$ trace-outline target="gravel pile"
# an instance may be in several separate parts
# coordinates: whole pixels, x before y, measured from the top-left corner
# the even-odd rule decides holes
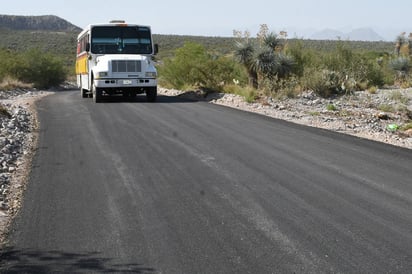
[[[37,126],[33,104],[35,100],[50,93],[41,91],[31,90],[16,90],[12,91],[0,91],[0,107],[2,111],[0,111],[0,242],[6,226],[9,221],[11,216],[16,213],[20,205],[21,195],[29,168],[32,153],[36,145],[36,139],[35,130]]]
[[[33,137],[31,133],[33,130],[32,114],[28,110],[28,109],[18,105],[14,106],[11,104],[2,105],[8,110],[10,115],[0,115],[0,210],[9,210],[8,197],[11,176],[16,170],[19,165],[21,165],[21,157],[28,154],[33,144]]]
[[[364,91],[355,92],[354,94],[325,99],[318,96],[313,92],[306,92],[295,98],[278,99],[270,98],[263,98],[254,103],[247,103],[240,95],[216,93],[205,96],[201,91],[184,92],[177,90],[160,88],[158,93],[169,96],[179,96],[191,99],[200,100],[235,108],[314,127],[322,128],[356,136],[407,148],[412,149],[412,130],[398,130],[412,120],[412,89],[385,89],[379,90],[374,94]]]

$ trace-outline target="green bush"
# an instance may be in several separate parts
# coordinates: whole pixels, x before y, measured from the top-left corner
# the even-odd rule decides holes
[[[398,81],[406,81],[409,73],[412,67],[411,62],[410,64],[410,59],[406,57],[400,57],[390,60],[389,65],[392,70],[396,72],[397,76],[396,77]]]
[[[326,107],[328,111],[337,111],[337,107],[333,104],[328,104]]]
[[[57,57],[48,53],[41,52],[40,50],[32,49],[20,54],[15,52],[3,50],[0,51],[0,80],[2,80],[6,77],[11,77],[26,83],[32,83],[37,88],[48,88],[59,85],[61,83],[66,79],[66,71],[63,62]]]
[[[197,85],[200,79],[199,67],[207,61],[208,57],[202,45],[191,43],[187,43],[181,48],[177,49],[174,58],[168,58],[164,60],[164,64],[159,67],[159,74],[162,82],[164,82],[173,87],[179,89],[181,89],[186,86]]]
[[[228,85],[224,86],[223,91],[226,93],[235,94],[244,97],[246,102],[251,103],[255,101],[258,97],[258,95],[257,90],[251,87],[244,87],[237,85],[235,85],[231,84],[233,85]]]
[[[291,56],[292,56],[295,62],[293,73],[299,77],[302,77],[304,73],[304,69],[307,67],[315,67],[319,65],[320,58],[319,57],[319,53],[315,54],[313,50],[304,48],[304,44],[303,41],[297,40],[296,41],[289,43],[287,48],[286,49],[286,53]]]
[[[28,51],[23,54],[24,61],[21,69],[20,76],[22,81],[33,83],[35,87],[40,88],[47,88],[59,85],[66,79],[66,73],[62,60],[50,54],[41,52],[41,50],[33,49]]]
[[[305,69],[302,81],[304,87],[313,91],[320,96],[326,98],[334,94],[340,93],[342,90],[342,85],[343,81],[340,74],[333,71],[327,70],[326,69],[322,70],[314,68]]]
[[[18,60],[18,58],[17,54],[13,54],[12,52],[9,51],[4,49],[0,49],[0,80],[3,80],[5,77],[10,75],[10,69],[13,64],[14,63],[19,61]],[[15,56],[15,58],[14,62],[13,61],[13,55]]]
[[[163,63],[159,68],[160,83],[166,86],[170,86],[174,88],[181,89],[192,87],[200,87],[215,90],[221,90],[224,85],[227,84],[232,83],[233,79],[242,79],[246,78],[242,75],[243,71],[239,65],[229,58],[218,56],[214,56],[206,52],[205,48],[202,45],[194,43],[187,43],[182,47],[177,49],[174,57],[165,59]]]
[[[386,68],[387,57],[381,53],[375,53],[355,51],[347,46],[347,44],[340,42],[334,51],[320,53],[316,58],[312,55],[308,55],[302,47],[294,46],[290,51],[295,57],[299,65],[303,65],[303,74],[301,80],[301,84],[304,88],[308,88],[313,90],[321,96],[327,97],[333,94],[346,94],[351,93],[357,90],[364,90],[373,86],[380,87],[391,82],[392,75]],[[302,58],[306,55],[306,59]],[[309,62],[303,60],[311,60]],[[298,69],[302,70],[302,66]]]

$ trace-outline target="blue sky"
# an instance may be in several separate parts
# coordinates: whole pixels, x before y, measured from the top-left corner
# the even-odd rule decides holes
[[[193,35],[232,36],[233,29],[242,30],[248,30],[254,35],[258,30],[260,24],[267,24],[272,31],[287,30],[290,36],[303,37],[314,31],[328,28],[346,31],[356,28],[370,27],[388,39],[394,39],[400,31],[412,32],[412,0],[398,0],[394,1],[382,0],[310,0],[306,1],[298,0],[267,0],[239,1],[210,0],[206,1],[174,0],[157,0],[153,1],[127,0],[112,1],[108,0],[12,0],[3,2],[0,9],[0,14],[25,15],[46,15],[50,14],[59,16],[82,28],[90,23],[107,22],[112,19],[124,19],[129,22],[151,25],[154,33]]]

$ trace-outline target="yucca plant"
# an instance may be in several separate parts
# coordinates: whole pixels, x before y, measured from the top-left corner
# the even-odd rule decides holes
[[[278,37],[278,35],[272,32],[265,36],[263,40],[264,44],[265,45],[274,51],[278,51],[281,49],[282,45],[281,41]]]
[[[252,65],[254,69],[260,73],[265,77],[271,79],[275,76],[277,68],[278,63],[277,65],[276,55],[272,49],[268,47],[264,47],[257,52],[253,62]]]
[[[253,65],[255,52],[255,47],[252,42],[251,43],[249,39],[244,42],[236,42],[235,57],[238,62],[242,64],[246,68],[248,75],[249,82],[249,86],[250,86],[256,89],[258,88],[258,74],[255,66]]]
[[[280,78],[284,78],[291,74],[293,70],[296,63],[293,57],[282,53],[278,53],[276,57],[277,66],[276,67],[276,75]]]
[[[404,33],[401,34],[396,37],[395,44],[395,52],[397,56],[400,56],[400,52],[402,47],[403,46],[407,43],[406,39],[404,35]]]
[[[235,57],[237,61],[245,66],[248,72],[249,78],[249,85],[254,88],[258,89],[258,77],[260,76],[271,80],[283,78],[287,76],[293,71],[293,67],[295,63],[293,57],[284,54],[280,52],[281,46],[281,41],[274,32],[268,34],[264,34],[263,39],[263,44],[259,47],[254,44],[253,41],[248,39],[244,42],[237,42],[236,44]]]

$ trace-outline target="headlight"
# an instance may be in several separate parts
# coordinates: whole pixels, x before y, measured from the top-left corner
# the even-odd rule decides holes
[[[146,72],[145,75],[146,78],[156,78],[157,77],[157,73],[155,72]]]
[[[108,72],[99,72],[98,74],[98,78],[108,77],[106,76],[108,76]]]

